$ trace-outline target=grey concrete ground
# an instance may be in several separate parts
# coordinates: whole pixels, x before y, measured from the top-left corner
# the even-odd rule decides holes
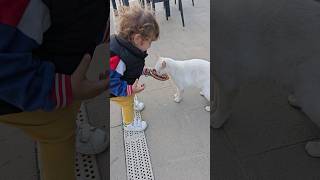
[[[179,105],[173,101],[173,96],[175,89],[172,81],[162,82],[149,78],[141,77],[141,81],[145,83],[146,89],[137,96],[145,103],[146,107],[142,114],[143,118],[149,125],[145,132],[150,152],[154,175],[156,180],[208,180],[210,172],[210,143],[209,113],[204,110],[204,106],[209,103],[199,95],[199,89],[189,89],[185,91],[185,95],[183,100]],[[192,7],[192,0],[183,2],[185,16],[186,28],[182,27],[178,6],[171,0],[171,16],[167,22],[161,2],[156,4],[156,16],[160,26],[160,39],[152,44],[146,63],[147,66],[154,66],[156,61],[156,55],[173,58],[180,60],[195,58],[202,58],[210,61],[210,48],[209,7],[209,0],[203,0],[195,1],[195,7]],[[121,126],[121,115],[119,107],[111,102],[110,143],[110,150],[111,180],[122,180],[126,179],[126,175],[125,158],[123,148],[123,138]],[[114,27],[111,27],[111,32],[114,32]],[[110,25],[113,25],[114,20],[113,18]]]
[[[37,180],[38,176],[38,172],[36,164],[35,142],[34,142],[23,133],[23,132],[18,129],[1,124],[0,127],[0,140],[1,144],[0,153],[0,179],[7,180],[22,180],[20,179],[29,180]]]
[[[308,180],[319,179],[320,175],[319,170],[320,166],[320,162],[319,158],[313,158],[308,155],[304,149],[305,145],[308,141],[320,139],[320,130],[304,113],[289,106],[287,102],[287,97],[288,91],[278,84],[271,81],[264,81],[250,83],[242,88],[235,100],[231,117],[221,129],[214,129],[212,133],[211,144],[212,142],[212,154],[213,158],[212,163],[213,170],[211,175],[214,180],[300,180],[304,179]]]
[[[269,1],[257,0],[230,1],[216,0],[212,8],[214,24],[213,37],[214,41],[213,56],[216,61],[214,72],[217,78],[229,89],[238,91],[233,103],[231,116],[222,129],[212,130],[212,168],[211,175],[214,180],[307,180],[320,179],[320,159],[309,157],[304,148],[307,141],[320,140],[320,128],[313,122],[319,122],[320,93],[319,80],[319,55],[320,37],[318,31],[320,27],[319,15],[320,5],[318,1],[309,0],[303,1],[293,0]],[[295,92],[306,114],[289,106],[287,102],[287,97],[290,92]]]

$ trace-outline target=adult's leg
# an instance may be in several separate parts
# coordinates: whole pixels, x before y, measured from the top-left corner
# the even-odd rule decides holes
[[[25,112],[0,116],[0,122],[22,129],[27,134],[39,143],[39,147],[41,166],[41,173],[44,180],[75,180],[75,132],[76,126],[75,122],[77,113],[80,106],[80,102],[75,102],[72,106],[52,112],[45,112],[41,111],[33,112]]]
[[[219,82],[215,77],[213,87],[214,87],[213,92],[214,90],[213,104],[211,110],[211,126],[214,128],[219,128],[223,126],[223,125],[231,115],[232,104],[235,96],[235,91],[227,91],[226,89],[221,82]]]

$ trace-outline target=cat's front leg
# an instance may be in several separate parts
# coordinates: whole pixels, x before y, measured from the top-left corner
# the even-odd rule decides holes
[[[200,91],[200,95],[204,96],[208,101],[210,104],[210,87],[209,86],[205,88]],[[210,112],[210,105],[206,106],[205,105],[205,110],[208,112]]]
[[[184,91],[184,88],[180,86],[181,87],[177,86],[177,90],[175,95],[174,96],[174,100],[176,103],[180,103],[182,99],[182,95]]]

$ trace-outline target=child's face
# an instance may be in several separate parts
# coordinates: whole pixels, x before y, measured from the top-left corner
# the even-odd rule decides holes
[[[141,38],[143,37],[139,34],[135,34],[137,35],[134,35],[134,40],[135,46],[141,50],[142,51],[147,51],[147,49],[149,49],[151,47],[152,41],[151,39],[147,39]]]

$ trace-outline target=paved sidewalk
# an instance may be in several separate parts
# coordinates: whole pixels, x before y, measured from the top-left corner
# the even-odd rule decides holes
[[[213,156],[214,158],[212,162],[213,170],[211,175],[216,180],[311,180],[320,179],[320,162],[319,158],[313,158],[308,155],[305,150],[305,145],[308,141],[320,138],[320,131],[318,127],[300,111],[289,106],[287,102],[287,96],[289,92],[279,85],[272,82],[264,81],[259,83],[255,82],[243,87],[235,101],[232,116],[222,129],[213,129],[213,135],[211,139]]]
[[[232,115],[224,127],[218,130],[214,129],[211,137],[213,159],[212,163],[213,171],[211,175],[214,180],[315,180],[320,179],[320,159],[310,157],[305,150],[305,145],[308,141],[320,139],[320,129],[304,113],[289,106],[286,97],[296,89],[298,93],[303,109],[316,117],[319,117],[320,96],[319,75],[320,64],[311,62],[319,62],[320,55],[319,51],[320,37],[318,32],[320,19],[319,13],[320,7],[319,1],[307,0],[308,1],[285,0],[277,1],[231,0],[227,3],[223,0],[216,0],[212,9],[215,16],[214,40],[215,48],[214,56],[217,60],[215,73],[223,83],[240,88],[240,91],[236,98],[232,108]],[[319,118],[314,119],[319,122]]]
[[[199,94],[199,89],[186,89],[183,101],[178,104],[173,101],[173,96],[175,88],[171,81],[162,82],[149,78],[141,77],[141,82],[145,83],[146,89],[137,96],[145,103],[146,107],[142,114],[143,119],[147,121],[148,125],[146,132],[146,136],[150,153],[154,175],[156,180],[209,180],[210,164],[210,140],[209,113],[204,110],[204,106],[209,103]],[[178,6],[171,1],[171,16],[167,22],[162,3],[156,3],[156,16],[160,26],[160,39],[153,43],[146,61],[146,65],[153,67],[156,61],[156,55],[182,60],[196,58],[202,58],[210,61],[209,10],[209,0],[203,0],[195,1],[195,7],[192,7],[192,0],[188,1],[183,1],[186,27],[182,27]],[[111,180],[126,180],[126,173],[125,158],[123,148],[123,136],[121,126],[121,115],[119,107],[111,102],[110,143],[110,150]],[[111,32],[114,32],[114,27],[111,27]],[[111,19],[112,26],[114,21]]]
[[[38,180],[38,172],[36,164],[36,160],[35,143],[20,130],[6,125],[0,124],[0,141],[1,145],[0,152],[0,180]]]

